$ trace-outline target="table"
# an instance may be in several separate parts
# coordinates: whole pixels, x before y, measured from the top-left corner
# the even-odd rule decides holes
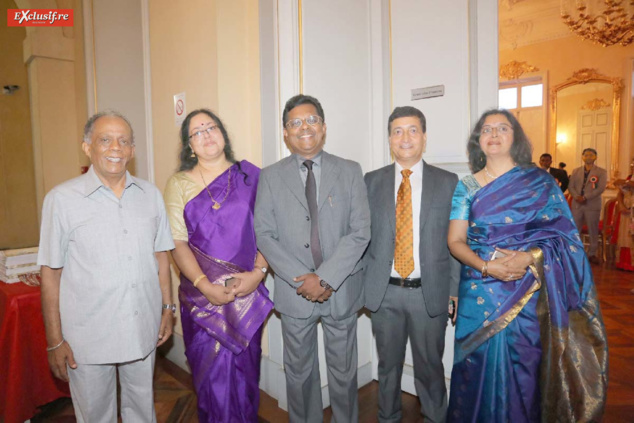
[[[22,283],[6,284],[0,281],[0,421],[7,423],[22,423],[35,415],[38,407],[62,397],[70,397],[68,384],[55,378],[49,369],[46,348],[46,340],[41,308],[41,299],[40,288],[28,286]]]

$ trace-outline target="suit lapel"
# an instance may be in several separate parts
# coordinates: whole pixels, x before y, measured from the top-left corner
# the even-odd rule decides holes
[[[280,176],[291,192],[305,209],[308,210],[308,208],[304,186],[303,186],[297,165],[296,159],[293,155],[287,158],[280,171]]]
[[[387,221],[393,235],[395,237],[395,216],[396,212],[395,197],[395,166],[394,163],[387,167],[379,177],[379,187],[378,191],[379,195],[378,204],[384,204],[387,215]]]
[[[423,160],[423,183],[421,199],[420,218],[420,224],[419,233],[422,233],[432,202],[433,198],[434,190],[434,177],[433,172],[430,167]]]
[[[329,195],[336,182],[338,181],[341,169],[335,166],[330,155],[324,151],[322,154],[321,163],[322,167],[321,172],[321,177],[319,190],[318,209],[319,211],[328,199],[330,199],[330,204],[333,200],[337,201]]]

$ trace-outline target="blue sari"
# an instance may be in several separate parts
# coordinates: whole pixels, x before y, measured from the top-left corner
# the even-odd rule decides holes
[[[467,236],[469,246],[481,259],[490,260],[496,247],[529,252],[535,257],[535,263],[522,279],[505,283],[490,276],[483,278],[479,270],[463,266],[461,274],[456,332],[454,364],[452,372],[448,422],[592,422],[601,420],[606,399],[608,358],[606,336],[591,270],[570,211],[563,195],[552,176],[540,169],[533,167],[523,169],[517,167],[481,188],[473,176],[466,177],[458,184],[454,196],[451,219],[469,220]]]

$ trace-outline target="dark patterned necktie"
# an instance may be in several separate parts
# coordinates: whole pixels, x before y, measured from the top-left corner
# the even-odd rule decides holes
[[[323,260],[320,243],[319,232],[319,225],[317,201],[317,193],[316,182],[312,167],[314,163],[312,160],[307,160],[303,163],[308,170],[305,190],[309,211],[311,223],[310,246],[314,262],[315,268],[317,268],[322,264]]]

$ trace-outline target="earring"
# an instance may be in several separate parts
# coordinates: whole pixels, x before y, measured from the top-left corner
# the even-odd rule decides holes
[[[195,153],[191,147],[191,145],[190,145],[187,147],[191,150],[191,154],[190,156],[191,158],[195,158],[196,156],[196,154]]]

